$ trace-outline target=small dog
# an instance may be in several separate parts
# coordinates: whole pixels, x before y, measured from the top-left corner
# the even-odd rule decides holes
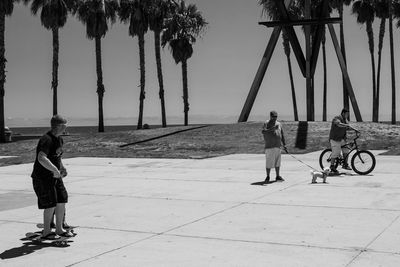
[[[323,183],[326,183],[326,179],[330,172],[330,168],[328,167],[326,167],[322,172],[318,171],[310,170],[310,171],[312,178],[312,183],[316,183],[317,178],[321,178],[323,179]]]

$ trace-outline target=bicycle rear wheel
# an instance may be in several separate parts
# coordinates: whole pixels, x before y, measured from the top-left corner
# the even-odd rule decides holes
[[[351,160],[351,165],[353,170],[357,173],[361,175],[365,175],[368,174],[374,170],[376,163],[375,157],[374,156],[371,152],[364,150],[360,150],[354,154]]]
[[[319,162],[321,169],[332,166],[331,165],[331,156],[332,150],[330,149],[326,149],[322,151],[319,158]],[[337,168],[338,164],[338,162],[336,162],[335,165],[335,169]]]

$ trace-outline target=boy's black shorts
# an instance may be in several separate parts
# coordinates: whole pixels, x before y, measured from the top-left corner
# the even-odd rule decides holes
[[[33,187],[38,199],[38,209],[45,209],[49,208],[56,207],[57,203],[68,203],[68,194],[62,179],[48,178],[40,179],[32,179]]]

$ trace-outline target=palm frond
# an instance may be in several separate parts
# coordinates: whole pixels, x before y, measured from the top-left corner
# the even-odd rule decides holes
[[[135,36],[145,34],[147,31],[149,26],[148,15],[148,8],[151,3],[147,0],[121,0],[119,12],[119,17],[121,21],[125,23],[129,23],[129,36]]]
[[[31,6],[31,10],[32,14],[36,15],[40,8],[43,6],[45,1],[43,0],[33,0]]]
[[[120,7],[118,13],[120,20],[125,23],[129,22],[130,17],[133,10],[134,4],[135,3],[131,0],[121,0],[120,3]]]
[[[82,23],[86,25],[86,34],[89,39],[93,39],[97,37],[104,37],[108,30],[108,20],[112,23],[116,21],[116,16],[119,6],[117,0],[104,0],[104,8],[100,0],[81,0],[76,13],[78,18]]]
[[[375,13],[378,18],[388,18],[389,16],[389,8],[388,1],[386,0],[376,0],[374,4]]]
[[[176,63],[181,62],[191,57],[193,52],[192,44],[196,42],[196,38],[202,34],[208,23],[206,21],[195,5],[191,4],[187,5],[184,1],[180,1],[177,6],[175,12],[171,14],[172,15],[165,20],[165,28],[161,39],[163,48],[164,46],[169,43],[174,59]]]
[[[362,0],[358,0],[353,3],[352,8],[352,14],[355,14],[357,17],[357,21],[358,23],[363,24],[367,22],[373,22],[374,20],[375,13],[374,8],[371,3],[370,1]]]
[[[14,3],[21,1],[19,0],[1,0],[0,3],[0,10],[2,10],[5,14],[6,16],[10,16],[13,12],[14,7]]]
[[[55,27],[59,28],[64,26],[67,20],[69,14],[73,9],[77,7],[79,0],[32,0],[31,3],[31,10],[32,14],[36,15],[41,9],[40,16],[41,22],[44,27],[48,29],[51,29]],[[30,1],[28,0],[23,0],[25,4],[28,4]]]

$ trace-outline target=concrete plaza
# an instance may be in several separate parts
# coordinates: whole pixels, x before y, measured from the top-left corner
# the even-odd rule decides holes
[[[305,163],[317,168],[319,152],[294,156],[304,163],[287,154],[282,157],[282,172],[285,182],[256,185],[265,178],[263,154],[239,154],[207,159],[82,158],[71,158],[63,161],[69,172],[68,177],[64,179],[70,198],[67,207],[67,223],[79,226],[76,230],[78,234],[66,248],[42,246],[23,239],[26,233],[37,231],[36,224],[42,222],[42,211],[37,210],[36,197],[33,192],[30,175],[32,164],[15,165],[0,168],[0,266],[244,266],[349,266],[354,267],[377,266],[400,266],[400,157],[379,155],[380,151],[373,151],[378,162],[373,173],[366,176],[360,176],[348,170],[343,176],[328,177],[328,184],[311,184],[310,169]],[[275,174],[272,170],[272,181]]]

